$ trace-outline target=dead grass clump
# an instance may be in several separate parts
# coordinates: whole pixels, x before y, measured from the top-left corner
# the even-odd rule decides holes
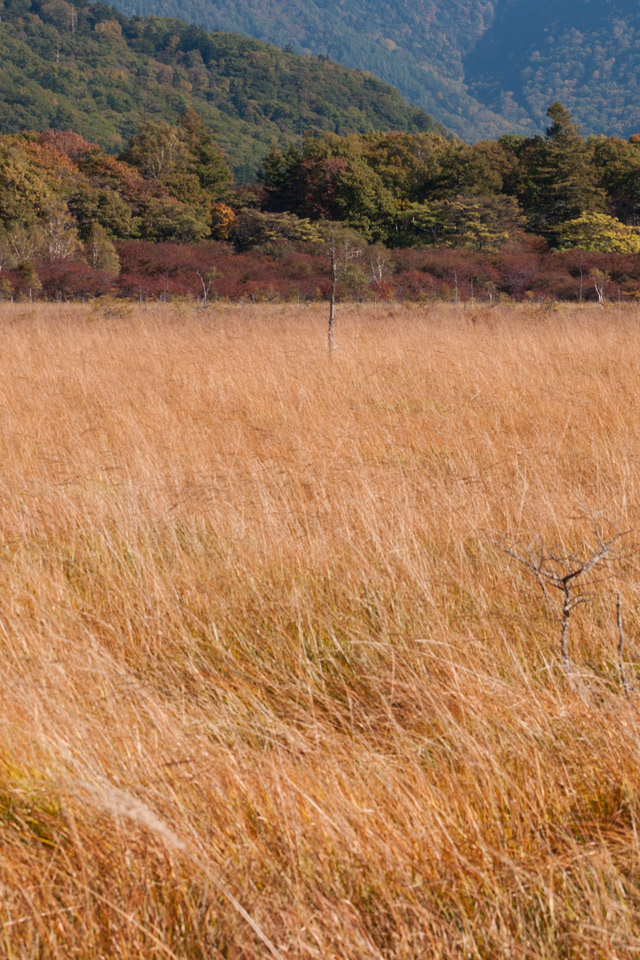
[[[0,596],[0,885],[0,953],[8,958],[323,958],[620,958],[640,948],[638,703],[620,684],[615,590],[623,600],[627,683],[636,683],[640,472],[637,390],[640,346],[634,310],[505,308],[469,312],[446,307],[342,306],[337,317],[335,359],[327,364],[324,309],[286,306],[135,307],[128,316],[79,306],[3,305],[0,317],[0,566],[4,588]],[[560,667],[557,612],[543,603],[536,580],[490,545],[539,535],[569,555],[590,556],[592,528],[578,504],[630,533],[616,578],[571,616],[572,683]]]

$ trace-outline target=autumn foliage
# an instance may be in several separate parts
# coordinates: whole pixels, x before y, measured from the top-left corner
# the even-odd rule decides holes
[[[184,297],[238,300],[312,300],[325,298],[331,286],[327,235],[339,229],[358,240],[336,288],[337,299],[477,302],[566,300],[573,301],[637,299],[640,295],[637,254],[640,250],[640,155],[637,142],[585,140],[561,104],[551,105],[546,138],[508,137],[469,146],[432,132],[309,137],[281,152],[274,148],[265,159],[259,184],[233,185],[226,159],[208,129],[193,111],[185,111],[174,126],[162,121],[145,121],[118,158],[69,130],[0,136],[0,297],[72,299],[110,295],[147,301]]]

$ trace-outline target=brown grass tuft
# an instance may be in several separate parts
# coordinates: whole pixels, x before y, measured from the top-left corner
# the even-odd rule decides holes
[[[625,700],[617,662],[616,589],[624,603],[628,683],[637,685],[638,560],[628,556],[572,617],[569,647],[579,686],[560,669],[558,620],[529,573],[490,544],[538,534],[567,550],[588,551],[591,532],[584,508],[631,532],[632,551],[640,528],[640,328],[633,308],[501,308],[470,311],[393,305],[339,308],[336,357],[327,363],[325,308],[165,306],[120,316],[77,305],[3,305],[0,315],[0,684],[0,954],[8,960],[98,958],[415,960],[429,958],[623,958],[640,950],[640,775],[638,693]]]

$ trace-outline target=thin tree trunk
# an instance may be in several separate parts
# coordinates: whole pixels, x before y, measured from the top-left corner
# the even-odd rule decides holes
[[[332,284],[330,303],[330,309],[328,331],[328,340],[329,354],[331,359],[335,348],[334,341],[335,309],[335,285]]]
[[[620,676],[624,692],[627,699],[630,699],[630,695],[631,691],[629,682],[627,677],[624,660],[624,652],[625,638],[622,614],[622,601],[619,589],[617,592],[617,615],[618,637],[618,646],[617,650],[618,656],[618,661]]]
[[[561,626],[561,660],[563,669],[567,675],[570,673],[571,666],[568,651],[568,631],[571,608],[570,586],[566,582],[564,585],[564,597]]]
[[[331,252],[331,275],[332,279],[330,301],[330,309],[328,331],[328,345],[330,360],[333,356],[335,347],[334,340],[335,316],[335,311],[336,293],[338,274],[338,266],[335,252]]]

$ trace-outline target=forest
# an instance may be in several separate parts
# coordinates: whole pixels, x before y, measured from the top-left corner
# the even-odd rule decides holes
[[[174,15],[213,28],[237,31],[284,46],[289,42],[296,51],[327,55],[349,66],[367,69],[396,86],[409,101],[422,106],[463,139],[472,141],[508,132],[541,133],[545,108],[555,97],[561,100],[578,118],[588,133],[627,136],[640,130],[640,102],[638,96],[640,16],[635,0],[537,0],[432,0],[409,3],[398,0],[351,0],[348,4],[323,0],[283,0],[273,5],[254,0],[117,0],[116,5],[126,13]]]
[[[333,64],[326,58],[298,56],[241,36],[207,31],[176,19],[126,17],[110,6],[78,0],[0,0],[0,133],[70,129],[112,152],[119,152],[145,119],[174,123],[185,110],[194,109],[232,158],[235,179],[253,180],[262,157],[274,143],[284,146],[305,133],[327,130],[338,133],[395,130],[414,132],[438,128],[423,110],[408,105],[396,91],[373,76]]]
[[[115,5],[125,13],[179,17],[212,29],[241,33],[304,53],[327,56],[340,63],[370,71],[395,87],[410,101],[437,115],[439,120],[458,135],[472,139],[497,135],[516,129],[531,133],[536,126],[527,115],[527,110],[514,104],[508,114],[486,106],[469,94],[464,84],[463,58],[490,24],[493,4],[483,0],[434,0],[409,4],[379,0],[350,0],[350,4],[323,2],[319,0],[283,0],[277,4],[266,4],[256,0],[154,0],[117,0]]]
[[[636,299],[640,291],[640,138],[584,137],[566,109],[556,101],[549,108],[546,136],[507,136],[470,145],[435,132],[310,135],[284,149],[272,145],[253,184],[235,184],[228,158],[196,111],[186,110],[175,125],[149,120],[142,124],[117,157],[71,131],[24,132],[0,137],[0,295],[6,299],[39,297],[59,299],[109,294],[143,299],[187,296],[202,298],[312,300],[325,298],[331,285],[327,251],[340,249],[339,297],[357,299],[459,300]]]

